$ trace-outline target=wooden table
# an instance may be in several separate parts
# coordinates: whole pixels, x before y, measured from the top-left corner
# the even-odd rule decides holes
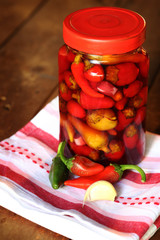
[[[66,15],[76,10],[87,7],[102,6],[114,6],[126,8],[136,11],[142,15],[147,21],[147,39],[144,46],[150,54],[150,60],[149,95],[147,115],[147,130],[156,133],[160,134],[160,109],[159,105],[160,101],[160,44],[159,19],[160,4],[159,0],[136,0],[132,1],[128,0],[107,0],[103,1],[97,0],[83,0],[79,1],[71,0],[13,0],[0,0],[0,81],[1,85],[0,90],[0,140],[8,137],[13,134],[24,125],[49,101],[57,95],[57,68],[57,55],[59,47],[63,44],[62,33],[62,23]],[[20,239],[27,240],[31,239],[44,240],[56,239],[63,240],[67,238],[43,228],[1,207],[0,208],[0,232],[1,240],[18,240]],[[157,240],[160,238],[160,230],[150,239]]]

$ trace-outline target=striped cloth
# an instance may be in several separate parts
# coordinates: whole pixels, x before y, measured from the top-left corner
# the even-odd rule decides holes
[[[145,159],[138,165],[146,171],[147,181],[141,184],[140,175],[134,171],[127,171],[122,180],[115,184],[118,195],[114,202],[106,201],[101,201],[89,202],[82,206],[85,190],[64,186],[56,190],[52,189],[49,180],[49,172],[52,160],[56,153],[58,145],[59,127],[58,98],[52,101],[43,109],[25,126],[14,135],[0,143],[0,204],[5,207],[34,222],[68,237],[72,239],[87,239],[97,239],[101,240],[105,239],[110,240],[148,240],[156,232],[160,225],[160,146],[160,136],[149,133],[146,134],[147,142]]]

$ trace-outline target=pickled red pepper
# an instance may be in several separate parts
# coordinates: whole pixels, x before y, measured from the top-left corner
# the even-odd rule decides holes
[[[102,97],[104,98],[99,98],[90,96],[87,94],[86,94],[82,91],[81,91],[79,96],[73,95],[71,96],[75,96],[79,101],[81,105],[84,109],[94,109],[107,108],[111,108],[113,107],[115,103],[112,98],[111,98],[107,96]]]
[[[84,76],[84,68],[85,66],[83,62],[82,63],[81,55],[77,54],[75,58],[73,64],[72,62],[71,68],[73,75],[77,83],[85,93],[86,93],[90,96],[99,98],[103,98],[105,96],[102,94],[97,92],[91,88],[88,82]]]
[[[65,71],[63,76],[66,83],[69,88],[74,90],[79,88],[78,87],[78,86],[71,72],[67,70],[68,71]]]
[[[86,112],[85,111],[81,106],[80,104],[73,100],[70,100],[67,104],[67,109],[70,114],[76,117],[80,118],[84,118],[86,116]]]
[[[127,85],[131,83],[136,79],[139,72],[139,70],[134,63],[122,63],[124,64],[120,64],[112,66],[107,66],[106,69],[106,80],[110,81],[117,86],[123,86]]]
[[[70,89],[68,87],[64,81],[63,81],[59,83],[59,90],[60,96],[64,99],[62,100],[69,101],[72,97],[72,93]]]
[[[70,158],[66,158],[64,155],[65,141],[63,143],[62,141],[59,145],[57,154],[58,154],[62,161],[70,171],[76,175],[81,176],[89,176],[94,175],[100,172],[104,169],[103,165],[100,164],[92,161],[85,157],[84,156],[76,155],[75,156]]]
[[[111,183],[115,183],[119,181],[122,177],[124,171],[126,170],[133,169],[139,172],[141,176],[141,181],[144,182],[146,181],[146,176],[144,171],[139,167],[135,165],[126,165],[110,164],[109,166],[105,167],[103,171],[96,175],[95,175],[88,177],[79,177],[75,179],[70,180],[66,180],[64,183],[64,185],[70,186],[78,188],[86,189],[92,184],[97,181],[101,180],[105,180],[111,182]]]
[[[93,149],[86,145],[78,145],[73,142],[69,142],[69,144],[71,148],[76,154],[86,156],[95,161],[98,161],[99,159],[99,153],[98,151]]]
[[[59,74],[61,74],[68,69],[70,64],[68,60],[68,50],[66,46],[67,45],[63,45],[59,50],[58,58],[59,70]]]
[[[128,149],[132,149],[136,147],[138,140],[139,137],[138,130],[134,124],[132,124],[128,126],[125,130],[123,136],[123,138],[125,145]]]
[[[102,66],[98,64],[94,64],[96,65],[90,63],[89,61],[85,61],[85,68],[84,75],[86,79],[92,82],[101,82],[104,78],[104,71]]]
[[[121,159],[122,158],[125,152],[125,148],[123,142],[119,140],[114,140],[114,139],[110,141],[109,146],[110,151],[109,153],[105,153],[105,157],[107,157],[107,159],[111,162],[118,162],[120,158]]]

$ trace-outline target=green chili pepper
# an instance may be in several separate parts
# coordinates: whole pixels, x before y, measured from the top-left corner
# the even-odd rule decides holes
[[[58,189],[63,182],[68,178],[69,171],[65,165],[61,160],[59,156],[60,155],[56,155],[56,156],[57,157],[53,158],[51,167],[49,175],[49,179],[53,188],[56,189]]]

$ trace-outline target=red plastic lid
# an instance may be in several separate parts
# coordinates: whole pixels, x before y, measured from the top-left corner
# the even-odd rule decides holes
[[[141,16],[135,12],[126,9],[110,7],[98,7],[94,8],[88,8],[76,11],[67,16],[64,21],[63,26],[63,34],[64,42],[69,46],[80,51],[92,54],[118,54],[128,52],[133,50],[141,46],[145,39],[146,23],[142,16]]]

